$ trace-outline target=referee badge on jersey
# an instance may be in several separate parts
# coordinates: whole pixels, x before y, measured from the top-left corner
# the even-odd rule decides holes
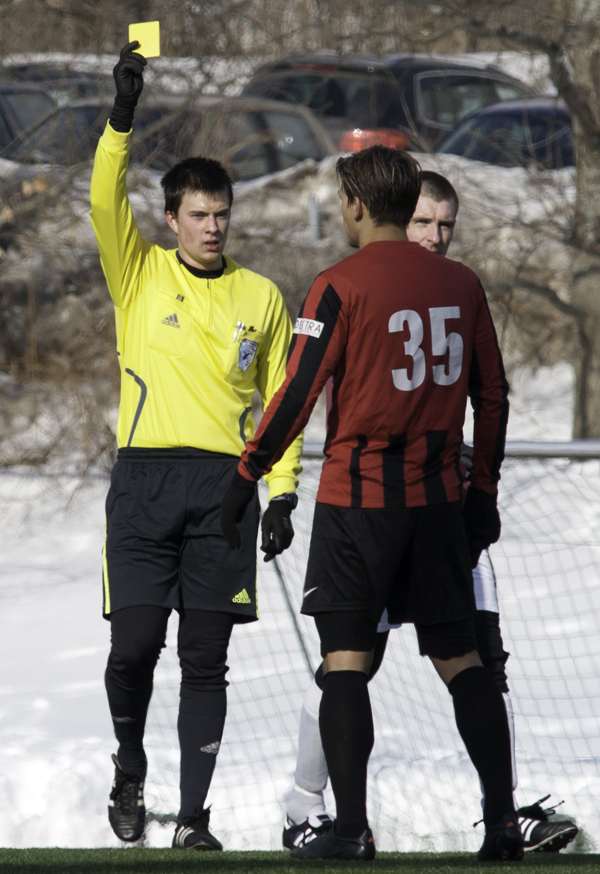
[[[246,371],[252,363],[255,357],[258,347],[258,343],[248,339],[243,339],[240,343],[238,357],[238,362],[237,367],[243,371]]]

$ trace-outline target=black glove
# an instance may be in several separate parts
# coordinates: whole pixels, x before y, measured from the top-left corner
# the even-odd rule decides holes
[[[281,553],[290,546],[294,536],[294,532],[291,520],[293,505],[287,499],[272,499],[263,515],[261,524],[262,536],[261,550],[266,553],[264,561],[268,562]]]
[[[140,54],[132,50],[141,44],[137,41],[129,42],[121,51],[119,60],[113,69],[113,76],[115,81],[117,94],[114,103],[110,118],[110,123],[114,130],[126,133],[131,129],[134,111],[143,88],[143,69],[148,61]]]
[[[143,86],[143,69],[147,64],[147,60],[140,54],[132,50],[141,45],[137,40],[129,43],[121,50],[119,60],[113,69],[113,76],[115,81],[117,94],[116,99],[120,105],[135,108],[138,102]]]
[[[477,565],[481,552],[500,539],[501,525],[497,504],[497,495],[492,495],[469,485],[463,507],[463,514],[471,558],[471,565],[474,569]]]
[[[246,508],[256,494],[256,483],[245,478],[236,469],[222,500],[221,509],[221,525],[223,533],[231,549],[239,549],[241,545],[241,538],[236,524],[241,522],[244,516]]]

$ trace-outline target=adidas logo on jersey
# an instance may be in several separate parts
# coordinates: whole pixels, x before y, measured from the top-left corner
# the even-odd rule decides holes
[[[232,603],[245,604],[250,604],[251,600],[245,588],[239,593],[232,598]]]
[[[209,754],[216,756],[219,751],[220,747],[220,742],[216,741],[200,748],[200,751]]]
[[[177,328],[180,328],[180,324],[176,313],[174,313],[161,321],[163,324]]]

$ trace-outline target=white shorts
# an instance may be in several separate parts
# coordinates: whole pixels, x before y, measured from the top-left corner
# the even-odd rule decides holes
[[[483,610],[496,613],[500,613],[499,612],[495,574],[488,550],[484,550],[481,554],[478,564],[473,571],[474,589],[477,610]]]

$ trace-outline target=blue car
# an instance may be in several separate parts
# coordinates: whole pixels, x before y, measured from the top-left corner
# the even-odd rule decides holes
[[[469,159],[506,167],[522,166],[548,170],[555,170],[575,165],[575,157],[572,120],[568,108],[556,98],[539,98],[499,103],[484,108],[467,117],[440,142],[437,152],[458,155]]]

